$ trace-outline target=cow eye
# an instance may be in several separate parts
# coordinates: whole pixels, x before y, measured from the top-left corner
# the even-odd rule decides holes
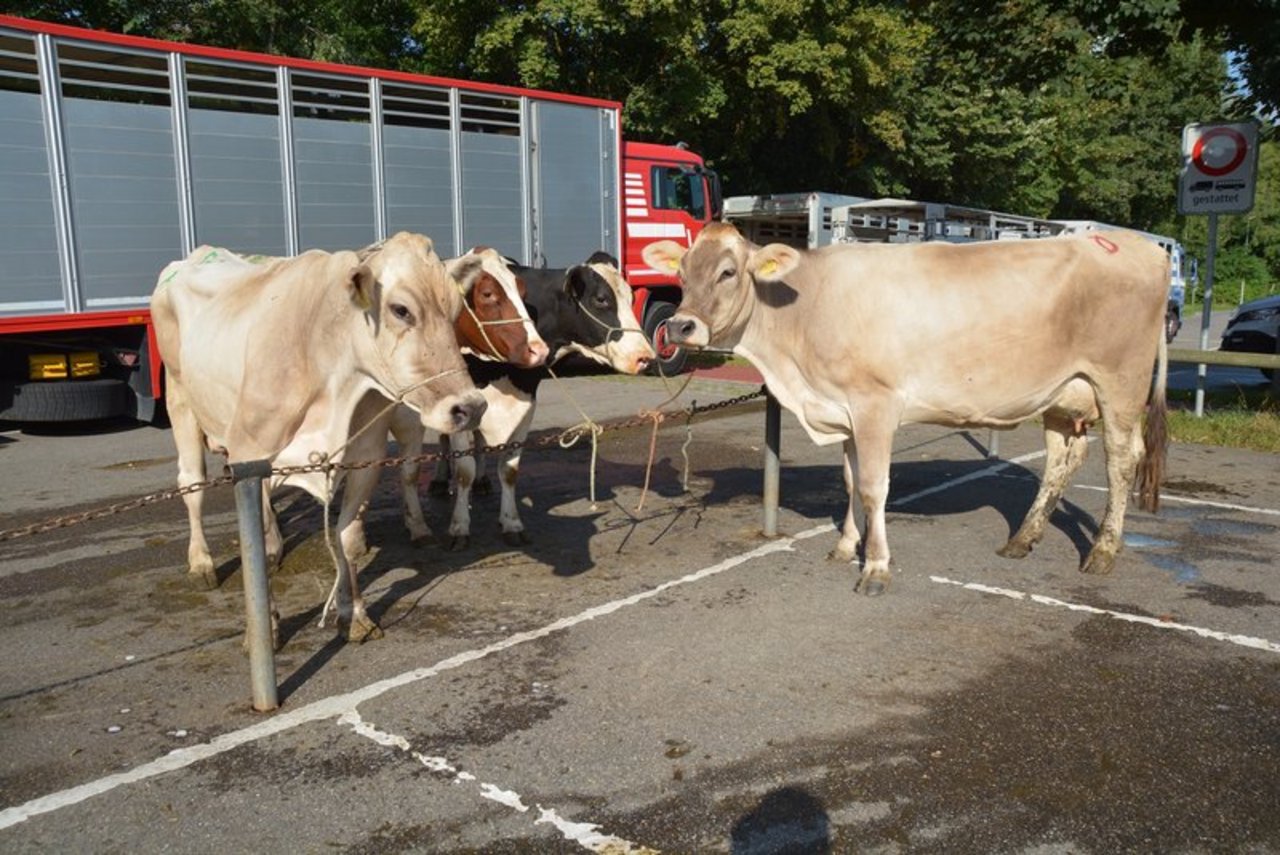
[[[736,270],[732,268],[728,268],[721,272],[719,277],[719,281],[725,281],[736,276]]]
[[[594,306],[598,308],[605,309],[609,308],[610,304],[610,299],[605,295],[599,294],[594,296],[593,301]]]
[[[394,317],[406,323],[413,323],[413,318],[412,313],[408,307],[402,304],[393,303],[389,305],[389,310]]]

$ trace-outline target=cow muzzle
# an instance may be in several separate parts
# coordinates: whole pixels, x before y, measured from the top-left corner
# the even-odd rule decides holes
[[[422,417],[424,426],[445,434],[467,431],[476,429],[489,404],[479,391],[474,390],[462,394],[446,398],[429,411],[424,411]]]
[[[676,345],[697,348],[704,347],[709,344],[709,329],[704,322],[691,315],[678,312],[666,322],[666,333],[667,339],[671,344]]]

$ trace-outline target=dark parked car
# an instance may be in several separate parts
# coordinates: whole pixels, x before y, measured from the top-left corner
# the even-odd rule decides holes
[[[1236,310],[1223,333],[1220,349],[1226,351],[1277,354],[1277,340],[1280,335],[1280,295],[1274,295],[1242,304]],[[1272,375],[1272,369],[1260,369],[1269,379]]]

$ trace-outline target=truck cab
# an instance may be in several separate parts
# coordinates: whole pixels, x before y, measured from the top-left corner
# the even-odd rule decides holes
[[[689,247],[704,227],[722,215],[723,202],[718,174],[706,167],[702,158],[682,144],[666,145],[637,142],[623,142],[623,270],[634,291],[634,311],[659,355],[650,372],[673,375],[683,370],[687,357],[686,350],[668,345],[665,338],[665,321],[673,315],[681,297],[678,278],[666,272],[654,270],[643,262],[642,252],[645,245],[668,238]]]

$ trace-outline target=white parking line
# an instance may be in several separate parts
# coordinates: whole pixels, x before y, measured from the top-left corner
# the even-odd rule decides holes
[[[409,671],[343,694],[313,702],[297,709],[278,713],[271,718],[215,738],[206,743],[181,748],[134,768],[0,810],[0,830],[19,824],[27,819],[74,805],[117,788],[175,771],[240,747],[311,722],[338,719],[354,714],[358,705],[400,687],[419,682],[511,648],[640,603],[683,585],[699,582],[766,555],[790,550],[794,543],[834,530],[832,523],[824,523],[785,538],[781,538],[711,566],[628,597],[602,604],[534,630],[509,636],[483,648],[466,651],[432,665]],[[1280,646],[1273,642],[1073,604],[1037,595],[931,577],[932,581],[1075,610],[1095,612],[1130,621],[1178,630],[1279,653]],[[982,477],[994,476],[1008,467],[1044,456],[1043,450],[994,464],[892,501],[890,505],[902,505]],[[593,839],[595,825],[568,822],[550,812],[546,821],[555,824],[568,839]],[[1169,499],[1273,515],[1279,511],[1165,496]],[[447,772],[452,769],[443,758],[423,758],[413,754],[420,762],[439,761],[442,765],[434,771]],[[497,801],[504,792],[495,788],[480,793]],[[410,751],[392,735],[386,735],[390,744]],[[606,848],[597,851],[642,851]]]
[[[930,576],[930,580],[936,583],[950,585],[977,592],[996,595],[1016,600],[1026,600],[1042,605],[1099,615],[1103,615],[1127,622],[1191,633],[1202,637],[1275,653],[1280,653],[1280,644],[1261,638],[1227,633],[1147,616],[1114,611],[1066,601],[1043,595],[974,583],[967,583],[938,576]]]
[[[33,817],[65,808],[120,787],[184,768],[242,746],[309,723],[339,717],[357,708],[360,703],[376,698],[396,688],[419,682],[470,663],[651,599],[677,587],[701,581],[763,556],[790,550],[795,542],[833,530],[829,522],[788,537],[779,539],[685,576],[661,584],[651,589],[597,606],[534,630],[515,634],[484,647],[463,652],[433,665],[406,672],[346,693],[317,701],[294,710],[278,713],[271,718],[242,729],[226,733],[205,743],[177,749],[164,756],[129,770],[44,796],[0,811],[0,831]]]
[[[472,774],[459,770],[445,758],[425,755],[414,750],[404,737],[382,731],[362,718],[356,710],[350,710],[338,719],[338,724],[349,726],[357,733],[381,745],[402,750],[435,773],[446,776],[454,783],[475,784],[480,796],[504,805],[520,813],[528,813],[529,809],[518,793],[500,788],[493,784],[481,782]],[[563,837],[589,851],[614,855],[658,855],[659,850],[641,846],[630,841],[600,832],[597,824],[568,821],[553,810],[538,804],[538,815],[533,824],[549,824],[555,827]]]
[[[1280,510],[1200,499],[1175,495],[1162,492],[1160,496],[1161,501],[1170,501],[1236,511],[1265,515],[1280,516]],[[1106,492],[1108,488],[1094,485],[1075,485],[1079,489]]]

